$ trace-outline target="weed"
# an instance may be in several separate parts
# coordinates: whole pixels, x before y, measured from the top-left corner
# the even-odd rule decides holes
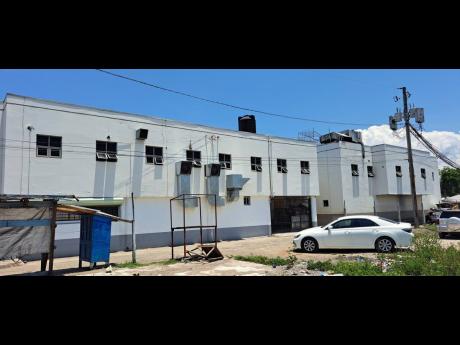
[[[240,256],[239,255],[231,257],[236,260],[256,263],[265,265],[276,266],[285,266],[292,267],[297,259],[297,257],[292,255],[287,258],[275,257],[277,258],[271,258],[264,256]]]

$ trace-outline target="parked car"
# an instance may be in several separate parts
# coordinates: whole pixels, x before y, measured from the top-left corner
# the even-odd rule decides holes
[[[293,240],[293,243],[296,249],[301,249],[307,252],[314,252],[320,249],[374,249],[380,252],[391,252],[397,247],[410,247],[413,238],[412,227],[410,223],[400,223],[384,218],[376,216],[360,215],[350,216],[342,217],[324,226],[315,227],[303,230],[296,234]]]
[[[446,237],[450,234],[456,233],[460,233],[460,210],[446,210],[442,211],[439,219],[439,225],[437,226],[438,234],[441,239]]]

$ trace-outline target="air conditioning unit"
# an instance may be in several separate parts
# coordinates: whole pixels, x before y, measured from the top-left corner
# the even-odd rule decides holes
[[[288,169],[284,167],[282,168],[281,169],[282,174],[283,173],[287,173],[288,171]]]
[[[140,140],[144,140],[147,139],[148,135],[148,130],[146,129],[138,129],[136,132],[136,139]]]
[[[193,167],[200,168],[201,168],[202,164],[201,161],[194,160],[192,161],[191,162]]]
[[[163,157],[159,156],[155,156],[157,157],[154,157],[154,164],[158,165],[162,165],[164,164],[164,160]]]
[[[234,200],[238,199],[240,190],[242,190],[243,187],[246,182],[249,181],[249,178],[243,178],[241,174],[232,174],[226,176],[227,200],[231,201],[235,201]]]
[[[176,175],[191,175],[192,167],[192,162],[190,161],[178,161],[180,162],[176,162]]]
[[[205,175],[206,177],[215,176],[220,176],[221,169],[221,165],[217,163],[213,163],[209,164],[206,164],[205,167]]]
[[[301,174],[310,174],[310,170],[306,168],[302,168],[301,170]]]
[[[257,165],[255,169],[257,170],[255,171],[262,172],[262,166],[258,165],[258,167]]]

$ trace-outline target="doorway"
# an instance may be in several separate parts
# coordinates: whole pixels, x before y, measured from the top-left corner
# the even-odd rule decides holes
[[[276,196],[271,199],[271,221],[272,233],[295,232],[312,226],[310,198],[303,196]]]

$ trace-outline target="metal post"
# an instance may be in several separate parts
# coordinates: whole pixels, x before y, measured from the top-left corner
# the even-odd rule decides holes
[[[421,197],[421,202],[422,218],[422,224],[426,224],[425,213],[423,202],[423,197]]]
[[[56,221],[56,217],[57,201],[53,199],[52,212],[52,217],[50,225],[51,237],[50,241],[49,256],[49,275],[51,275],[53,271],[54,261],[54,251],[55,239]]]
[[[347,216],[346,205],[345,199],[344,201],[344,216]]]
[[[203,236],[202,229],[203,231],[202,224],[202,208],[201,201],[201,197],[202,196],[198,197],[199,203],[199,207],[200,223],[200,241],[201,247],[203,244]]]
[[[132,249],[132,262],[135,263],[136,263],[136,239],[134,223],[135,222],[135,218],[134,199],[133,192],[131,193],[132,207]]]
[[[184,243],[183,242],[184,250],[184,259],[186,256],[186,236],[185,219],[185,193],[183,196],[183,231],[184,231],[183,235],[183,239]]]
[[[410,116],[408,111],[407,98],[407,94],[406,87],[402,87],[404,108],[404,116],[406,132],[406,137],[408,152],[409,169],[410,177],[410,182],[412,198],[413,210],[413,217],[415,228],[419,225],[417,214],[417,200],[416,195],[415,176],[413,162],[412,150],[410,132]]]
[[[214,232],[215,246],[217,246],[217,196],[218,195],[214,194],[214,198],[215,202],[214,201],[215,215],[215,225]]]
[[[170,200],[170,214],[171,232],[171,259],[174,259],[174,232],[172,220],[172,200]]]
[[[398,208],[398,221],[401,222],[401,217],[400,202],[400,197],[398,197],[398,206],[397,204]]]
[[[373,210],[375,216],[376,214],[376,209],[375,198],[373,201]]]

